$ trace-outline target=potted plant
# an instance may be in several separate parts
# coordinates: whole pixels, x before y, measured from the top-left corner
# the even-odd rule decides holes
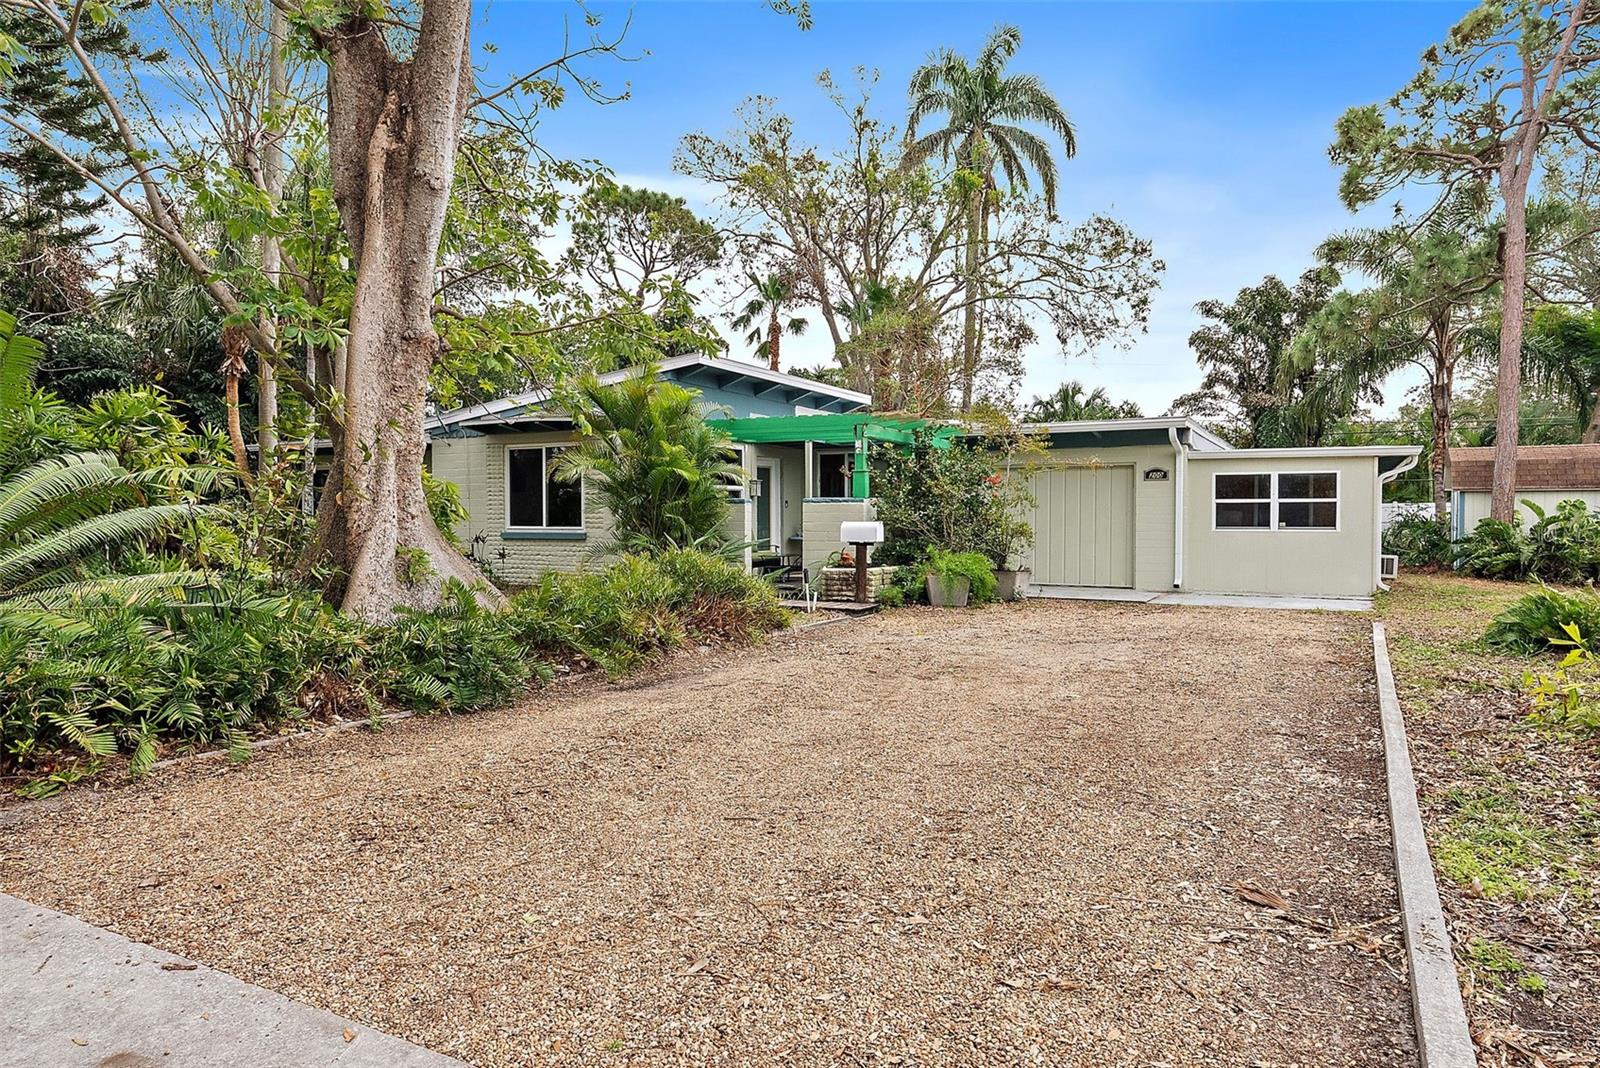
[[[966,607],[970,602],[980,604],[993,598],[995,590],[995,578],[989,561],[982,553],[968,552],[950,552],[929,546],[925,581],[929,603],[936,607]]]
[[[1026,522],[1005,514],[996,525],[990,551],[994,565],[993,572],[996,584],[996,598],[1003,602],[1017,599],[1025,593],[1032,572],[1026,567],[1012,568],[1008,566],[1012,559],[1020,559],[1020,554],[1032,541],[1032,529]]]

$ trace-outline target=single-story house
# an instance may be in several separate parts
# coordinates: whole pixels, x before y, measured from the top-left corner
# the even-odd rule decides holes
[[[1518,522],[1526,525],[1531,515],[1521,502],[1528,500],[1550,513],[1561,500],[1578,499],[1591,508],[1600,508],[1600,444],[1518,446],[1515,490]],[[1471,532],[1481,520],[1490,516],[1495,451],[1493,447],[1461,447],[1449,449],[1447,479],[1454,537],[1460,538]]]
[[[804,559],[812,567],[838,548],[838,522],[861,517],[871,508],[864,495],[854,499],[850,469],[856,449],[856,424],[868,422],[868,395],[737,360],[688,354],[664,360],[656,368],[660,378],[697,390],[707,417],[727,420],[730,428],[755,424],[778,426],[808,416],[819,439],[802,442],[734,441],[750,479],[747,491],[734,497],[729,534],[742,543],[764,538],[780,551],[797,551],[804,528],[812,535]],[[549,408],[549,394],[536,391],[447,412],[428,421],[430,467],[435,475],[456,483],[469,518],[457,531],[505,582],[531,583],[547,570],[574,570],[591,557],[590,546],[606,539],[611,519],[582,486],[550,478],[552,457],[577,439],[571,416]],[[615,383],[640,372],[633,366],[599,376],[602,383]],[[821,536],[831,523],[832,542]]]
[[[1156,592],[1253,593],[1305,596],[1365,596],[1382,587],[1381,510],[1383,486],[1417,463],[1419,446],[1236,449],[1187,416],[1037,424],[1030,429],[1048,439],[1044,456],[1020,459],[1036,502],[1030,518],[1035,537],[1029,562],[1035,584],[1124,588]]]
[[[1364,596],[1381,587],[1382,486],[1417,463],[1418,446],[1235,450],[1188,416],[1038,424],[1028,428],[1046,448],[1013,456],[1011,476],[1028,479],[1036,503],[1028,517],[1036,536],[1027,558],[1035,585],[1317,596]],[[734,496],[728,534],[813,571],[840,548],[839,523],[874,517],[867,452],[872,442],[908,443],[924,421],[870,413],[868,396],[736,360],[686,355],[658,365],[661,376],[699,390],[712,418],[722,418],[748,475],[748,489]],[[546,570],[577,568],[606,531],[608,519],[581,487],[548,478],[550,454],[576,440],[570,418],[545,407],[549,397],[534,393],[450,412],[430,421],[432,469],[459,486],[470,518],[456,533],[481,545],[480,555],[508,582],[531,582]],[[932,426],[938,447],[965,447],[959,427]],[[637,370],[625,369],[606,377],[618,381]]]

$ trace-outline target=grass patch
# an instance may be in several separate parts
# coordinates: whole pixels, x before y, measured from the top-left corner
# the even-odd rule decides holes
[[[1524,790],[1512,779],[1496,771],[1486,771],[1478,783],[1453,787],[1441,796],[1447,814],[1435,842],[1435,861],[1442,874],[1487,898],[1524,901],[1566,893],[1586,902],[1594,895],[1583,859],[1600,835],[1600,803],[1591,797],[1578,797],[1571,819],[1553,818],[1550,806],[1525,803]]]
[[[1497,990],[1504,990],[1508,983],[1514,983],[1518,989],[1533,995],[1540,995],[1548,988],[1544,978],[1526,966],[1507,945],[1495,939],[1475,938],[1467,945],[1467,959],[1478,983]]]

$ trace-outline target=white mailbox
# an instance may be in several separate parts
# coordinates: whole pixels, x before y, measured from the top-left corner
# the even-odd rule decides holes
[[[840,541],[847,544],[880,543],[884,540],[883,523],[874,521],[843,521],[840,527]]]

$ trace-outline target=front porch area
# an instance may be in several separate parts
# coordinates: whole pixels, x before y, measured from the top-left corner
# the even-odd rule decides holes
[[[938,426],[925,420],[855,413],[716,420],[714,424],[726,430],[738,448],[747,479],[745,493],[735,499],[729,534],[749,546],[746,565],[757,571],[788,570],[808,584],[847,547],[838,537],[841,522],[874,520],[876,514],[871,492],[870,442],[886,442],[910,447],[921,430],[930,434],[935,447],[948,447],[956,428]]]

